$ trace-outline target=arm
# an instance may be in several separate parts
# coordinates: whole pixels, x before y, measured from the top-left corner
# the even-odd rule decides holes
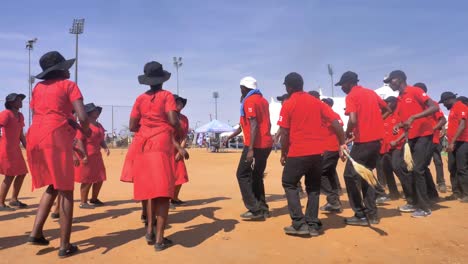
[[[246,158],[247,162],[251,162],[253,161],[254,153],[254,145],[258,128],[258,124],[257,119],[253,117],[249,119],[250,125],[250,144]]]
[[[107,156],[111,155],[110,154],[110,151],[107,145],[105,140],[103,140],[100,144],[100,145],[105,151]]]
[[[139,125],[140,119],[138,118],[133,118],[131,117],[129,121],[129,128],[130,132],[138,132],[138,131],[140,127],[140,123]]]
[[[283,166],[284,166],[286,162],[286,158],[289,150],[289,136],[290,130],[282,127],[280,127],[279,130],[280,135],[281,135],[280,139],[281,147],[281,157],[280,161]]]
[[[396,147],[397,144],[404,139],[407,135],[407,133],[402,133],[398,138],[393,141],[390,142],[390,144],[392,148]]]
[[[439,110],[439,107],[433,101],[429,99],[428,101],[427,99],[425,105],[428,107],[423,111],[408,118],[408,120],[403,123],[403,126],[406,128],[404,129],[409,129],[409,128],[414,121],[414,120],[426,117],[432,115]]]
[[[89,128],[89,123],[87,114],[84,109],[83,99],[80,99],[78,100],[73,101],[73,107],[78,118],[80,122],[80,126],[82,127],[84,133],[88,136],[91,134],[91,130]]]
[[[442,129],[445,125],[447,122],[446,118],[443,115],[440,119],[439,117],[438,123],[436,125],[433,129],[434,130],[442,130]]]
[[[239,135],[242,131],[242,129],[240,125],[232,134],[227,137],[226,141],[225,145],[226,143],[226,147],[230,146],[229,145],[229,141],[233,138]]]
[[[22,144],[25,149],[26,147],[26,140],[24,134],[24,133],[22,130],[20,136],[20,141]]]
[[[81,159],[84,165],[88,163],[88,155],[85,146],[84,142],[81,140],[77,140],[75,148],[75,151],[79,153],[82,157]]]
[[[167,113],[169,122],[172,127],[176,130],[178,134],[182,134],[182,127],[181,127],[178,115],[179,114],[175,111],[170,111]]]
[[[184,159],[189,159],[189,155],[187,151],[178,143],[173,134],[172,137],[172,142],[174,146],[177,150],[178,152],[176,155],[176,161],[180,160],[181,157],[184,157]]]
[[[344,155],[343,151],[347,150],[347,147],[345,141],[345,134],[343,128],[338,120],[333,120],[331,124],[331,126],[333,129],[335,133],[339,143],[340,147],[339,152],[340,158],[342,158],[343,160]]]
[[[347,138],[351,138],[352,137],[351,135],[353,131],[356,126],[357,122],[357,117],[355,112],[351,112],[350,114],[349,112],[349,118],[347,127],[346,132],[346,136]]]
[[[392,114],[392,111],[388,105],[385,105],[385,106],[381,108],[382,112],[382,118],[385,119]]]
[[[460,135],[462,134],[466,127],[466,121],[465,119],[461,119],[459,125],[455,134],[451,142],[449,142],[449,147],[448,145],[447,152],[448,150],[450,152],[454,150],[454,145]]]

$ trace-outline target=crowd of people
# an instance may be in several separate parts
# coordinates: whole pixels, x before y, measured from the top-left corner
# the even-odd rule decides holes
[[[341,188],[336,169],[339,159],[346,160],[344,179],[348,196],[354,215],[344,220],[349,225],[379,224],[377,204],[400,196],[393,174],[397,174],[407,203],[398,208],[403,212],[411,212],[414,218],[431,216],[431,207],[438,197],[438,192],[428,167],[438,142],[439,131],[445,127],[446,120],[438,105],[442,104],[450,111],[447,129],[450,177],[453,192],[448,198],[468,202],[468,156],[467,99],[450,92],[443,92],[438,103],[431,99],[424,84],[408,85],[404,71],[392,71],[384,81],[400,96],[382,99],[372,90],[359,85],[358,74],[349,71],[343,74],[337,85],[347,94],[345,114],[350,117],[345,131],[341,117],[332,110],[333,100],[329,98],[321,100],[317,93],[304,91],[304,81],[300,74],[293,72],[284,77],[284,85],[287,93],[279,98],[282,102],[277,134],[272,137],[268,103],[264,98],[253,77],[245,77],[240,82],[240,126],[226,141],[244,132],[244,146],[236,173],[242,198],[247,211],[239,216],[246,220],[264,220],[271,215],[266,199],[263,177],[272,146],[279,142],[281,147],[282,180],[292,224],[284,228],[285,234],[317,236],[321,234],[322,223],[318,217],[319,210],[330,212],[341,212],[340,192]],[[28,169],[20,148],[20,143],[25,147],[34,190],[45,187],[28,241],[36,245],[49,245],[43,229],[54,202],[58,200],[51,217],[60,219],[60,238],[59,257],[67,257],[78,251],[78,247],[70,243],[73,209],[73,192],[75,182],[80,183],[80,209],[91,209],[105,204],[98,197],[106,175],[101,149],[109,156],[103,126],[97,121],[103,108],[92,103],[84,104],[84,97],[76,84],[68,79],[75,59],[66,60],[59,52],[53,51],[43,55],[39,62],[43,71],[35,77],[42,80],[34,87],[30,104],[34,119],[25,137],[23,133],[24,118],[20,111],[25,95],[13,93],[6,97],[5,110],[0,113],[0,174],[6,175],[0,187],[0,211],[9,211],[28,206],[17,198]],[[185,148],[189,126],[188,118],[181,113],[187,103],[186,99],[163,89],[163,85],[171,76],[160,63],[153,61],[144,65],[144,75],[137,76],[139,83],[150,87],[136,99],[130,115],[129,128],[135,135],[126,155],[120,180],[134,185],[133,198],[142,204],[142,220],[146,226],[145,240],[158,251],[168,248],[174,243],[164,236],[170,206],[184,204],[179,198],[180,187],[189,180],[184,160],[190,158]],[[356,162],[373,171],[380,162],[383,176],[379,177],[382,184],[372,185],[362,177],[355,167]],[[301,179],[304,175],[307,200],[306,211],[302,211],[300,200]],[[327,203],[319,208],[319,198],[321,191],[327,196]],[[413,163],[408,165],[404,148],[406,143]],[[12,184],[13,193],[8,205],[4,202]],[[440,190],[443,182],[438,180]],[[390,193],[386,194],[385,183]],[[347,148],[352,141],[352,149]]]

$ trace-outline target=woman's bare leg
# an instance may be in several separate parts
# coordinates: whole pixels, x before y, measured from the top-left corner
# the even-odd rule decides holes
[[[43,228],[54,201],[57,196],[58,192],[56,189],[54,189],[52,185],[50,185],[43,194],[41,199],[39,205],[32,231],[30,236],[33,237],[38,238],[43,237]]]
[[[22,186],[25,176],[26,175],[18,175],[17,177],[16,175],[13,186],[13,191],[11,201],[18,201],[18,196]]]
[[[60,249],[68,249],[70,245],[70,240],[72,223],[73,213],[73,190],[69,191],[59,191],[62,197],[60,207],[60,221],[59,219],[60,227]]]
[[[4,180],[1,185],[0,188],[0,206],[6,206],[5,204],[5,200],[8,192],[15,177],[9,176],[5,176]]]
[[[156,243],[162,243],[164,238],[164,231],[167,223],[169,207],[169,198],[157,198],[155,199],[156,211],[157,222],[156,231]]]

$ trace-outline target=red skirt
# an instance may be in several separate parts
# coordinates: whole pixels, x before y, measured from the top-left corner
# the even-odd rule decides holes
[[[181,185],[188,182],[189,181],[188,176],[188,175],[184,160],[182,159],[183,160],[176,161],[175,164],[175,179],[176,177],[175,185]]]
[[[27,134],[27,156],[32,178],[32,190],[46,186],[51,185],[58,190],[74,190],[74,184],[73,148],[73,142],[76,132],[66,122],[55,128],[51,129],[51,125],[42,124],[32,125]]]
[[[84,164],[80,163],[80,165],[75,168],[75,172],[74,176],[75,178],[75,182],[82,183],[93,183],[102,182],[106,180],[106,171],[103,160],[102,155],[99,151],[98,153],[88,156],[88,164]]]
[[[134,140],[129,146],[124,163],[120,179],[120,181],[124,182],[133,183],[133,179],[132,170],[134,162],[135,157],[135,153],[137,149],[135,142],[135,138]],[[137,135],[135,135],[136,139]]]
[[[19,145],[12,146],[8,145],[5,138],[0,138],[0,174],[7,176],[13,176],[24,175],[28,173],[27,167]]]
[[[134,155],[133,164],[130,173],[132,175],[134,184],[134,200],[146,200],[161,197],[173,198],[175,181],[175,168],[174,149],[172,143],[172,131],[165,131],[158,134],[147,137],[136,137],[133,143],[135,148],[133,155]]]

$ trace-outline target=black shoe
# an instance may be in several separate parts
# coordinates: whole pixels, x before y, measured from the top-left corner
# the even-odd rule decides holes
[[[264,220],[265,218],[264,213],[263,211],[255,212],[247,211],[247,212],[240,215],[240,217],[244,219],[245,220]]]
[[[9,204],[11,206],[21,208],[19,209],[27,208],[28,206],[27,204],[20,202],[22,201],[16,200],[18,201],[10,201]]]
[[[59,213],[51,213],[50,217],[53,219],[59,219],[60,217]]]
[[[181,200],[171,200],[171,203],[177,206],[180,206],[185,204],[187,202],[185,202]]]
[[[74,245],[70,244],[69,248],[67,249],[60,249],[58,255],[61,259],[62,258],[68,257],[72,255],[78,251],[78,247]]]
[[[387,196],[382,196],[376,199],[376,204],[378,205],[382,205],[386,203],[391,201],[391,199]]]
[[[468,203],[468,196],[466,196],[462,198],[460,200],[461,203]]]
[[[345,224],[349,225],[362,226],[367,226],[369,225],[366,217],[360,218],[354,216],[350,218],[345,218]]]
[[[445,183],[442,183],[438,184],[437,188],[440,193],[445,193],[447,192],[447,188]]]
[[[289,226],[284,228],[284,232],[289,235],[310,235],[310,231],[311,233],[309,226],[305,224],[303,224],[297,229],[293,226]]]
[[[155,243],[155,234],[153,233],[148,234],[148,232],[145,236],[145,240],[146,240],[148,245],[154,245]]]
[[[459,195],[454,193],[455,194],[449,195],[451,196],[446,196],[444,199],[447,201],[453,201],[459,199]]]
[[[263,215],[265,219],[268,218],[272,217],[271,216],[271,214],[269,210],[267,209],[268,210],[263,210]]]
[[[380,222],[380,220],[378,216],[368,216],[367,218],[369,223],[375,225],[375,224],[379,224]]]
[[[154,248],[155,246],[155,251],[161,251],[166,249],[172,246],[173,244],[174,243],[170,240],[166,238],[163,238],[163,241],[160,243],[155,243]]]
[[[45,246],[49,245],[49,241],[42,236],[42,237],[37,238],[35,237],[30,237],[28,238],[28,242],[34,245],[38,245]]]
[[[91,199],[89,202],[95,206],[97,207],[101,206],[104,206],[105,204],[101,201],[98,199]]]
[[[339,203],[335,205],[328,203],[321,207],[320,206],[320,211],[328,212],[333,213],[340,213],[342,212],[342,208],[340,204]]]

